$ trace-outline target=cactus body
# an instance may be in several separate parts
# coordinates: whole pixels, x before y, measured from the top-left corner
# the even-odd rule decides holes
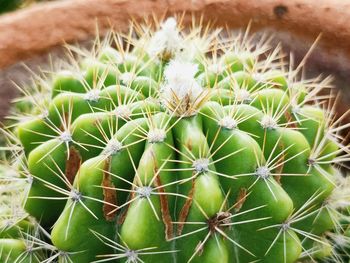
[[[173,262],[282,262],[287,263],[334,258],[338,255],[331,242],[330,233],[338,234],[345,216],[340,213],[334,197],[343,189],[339,183],[340,174],[335,165],[349,159],[348,147],[341,145],[339,132],[344,126],[338,126],[329,110],[325,109],[317,93],[328,84],[328,80],[297,80],[298,70],[287,71],[281,63],[279,49],[267,51],[267,43],[262,41],[257,44],[238,38],[225,38],[216,32],[203,36],[197,27],[186,36],[177,29],[176,21],[170,17],[154,34],[147,30],[140,36],[124,39],[117,35],[115,47],[102,45],[95,54],[81,59],[78,70],[62,70],[54,76],[50,85],[52,90],[45,107],[29,107],[37,116],[19,121],[10,141],[20,144],[21,154],[15,155],[21,176],[30,183],[23,207],[31,218],[35,218],[45,237],[40,240],[40,235],[18,235],[5,231],[0,240],[0,258],[31,260],[34,254],[36,262]],[[35,240],[32,250],[28,249],[28,239]],[[16,222],[16,226],[22,234],[25,227]],[[129,46],[124,50],[120,41],[125,41]],[[343,207],[350,200],[342,196]]]

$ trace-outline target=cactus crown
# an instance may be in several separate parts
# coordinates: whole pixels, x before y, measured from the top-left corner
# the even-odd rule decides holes
[[[72,46],[68,61],[48,79],[36,76],[35,87],[24,91],[25,96],[16,101],[15,124],[3,130],[8,141],[8,161],[14,173],[2,173],[1,206],[0,262],[258,262],[279,262],[322,261],[345,262],[349,243],[348,232],[349,180],[340,174],[339,166],[350,159],[350,148],[342,144],[341,131],[348,126],[335,119],[331,102],[330,78],[300,79],[301,67],[288,66],[280,48],[271,49],[268,38],[249,37],[248,33],[235,35],[198,24],[182,32],[175,18],[168,18],[154,30],[152,26],[134,25],[128,34],[110,34],[104,42],[97,41],[91,53]]]

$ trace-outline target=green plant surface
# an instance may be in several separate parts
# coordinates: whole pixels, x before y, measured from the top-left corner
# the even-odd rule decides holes
[[[332,93],[324,95],[331,86],[330,78],[303,79],[302,66],[287,65],[281,47],[271,48],[268,38],[255,39],[247,34],[232,35],[200,24],[183,31],[174,18],[169,18],[154,29],[153,25],[134,25],[128,34],[111,33],[104,41],[97,41],[91,52],[74,47],[71,51],[70,63],[47,78],[39,80],[40,85],[17,101],[17,110],[13,117],[15,124],[4,130],[8,143],[8,162],[17,175],[1,181],[23,183],[22,200],[16,211],[23,211],[24,216],[5,227],[0,238],[0,262],[150,262],[241,262],[345,262],[349,244],[348,226],[349,180],[341,175],[338,166],[349,160],[350,146],[342,144],[341,131],[349,125],[335,119],[331,101]],[[6,193],[3,202],[12,204]]]

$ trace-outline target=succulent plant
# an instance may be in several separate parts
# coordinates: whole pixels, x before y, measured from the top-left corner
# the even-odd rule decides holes
[[[97,41],[91,52],[71,46],[68,58],[50,78],[39,79],[39,84],[33,90],[23,90],[26,96],[19,102],[14,124],[4,130],[8,143],[8,164],[14,172],[4,178],[3,208],[11,214],[3,217],[0,244],[1,262],[225,262],[345,262],[349,247],[348,209],[350,199],[348,178],[342,176],[339,168],[350,159],[350,148],[342,143],[342,131],[350,125],[341,123],[343,117],[336,119],[332,103],[331,78],[304,79],[302,72],[305,59],[295,68],[292,55],[288,64],[280,47],[271,48],[269,37],[220,31],[200,23],[182,31],[174,18],[169,18],[158,25],[133,25],[128,34],[112,33],[103,41]],[[10,190],[9,185],[22,184],[16,191]]]

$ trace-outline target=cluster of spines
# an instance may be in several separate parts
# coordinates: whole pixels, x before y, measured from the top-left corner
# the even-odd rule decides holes
[[[339,133],[348,125],[340,126],[333,116],[333,109],[323,102],[330,97],[318,95],[320,91],[329,88],[329,80],[297,80],[299,68],[285,70],[280,48],[269,51],[266,37],[254,44],[247,34],[235,38],[214,33],[203,36],[197,27],[187,35],[181,35],[174,20],[169,18],[154,35],[147,27],[136,27],[124,36],[111,34],[116,49],[102,45],[79,64],[72,58],[70,63],[77,71],[62,71],[54,78],[51,102],[43,107],[36,106],[32,111],[37,115],[29,121],[19,120],[16,135],[8,135],[14,146],[16,160],[29,158],[20,168],[32,186],[25,207],[45,228],[54,224],[51,240],[57,248],[48,246],[42,249],[50,251],[49,259],[90,261],[97,256],[96,262],[124,259],[128,262],[160,262],[165,258],[183,261],[210,260],[210,257],[220,256],[223,262],[234,260],[244,262],[259,259],[293,262],[302,250],[302,258],[316,260],[330,245],[326,239],[303,224],[311,226],[318,221],[329,220],[326,231],[336,227],[337,232],[329,235],[329,241],[341,235],[347,246],[348,240],[343,234],[344,227],[340,222],[337,201],[348,202],[349,196],[336,196],[340,188],[332,175],[341,178],[329,164],[340,164],[349,159],[349,148],[341,145]],[[319,173],[317,179],[328,185],[322,189],[315,189],[300,198],[292,194],[302,194],[296,188],[309,173]],[[266,212],[274,200],[277,204],[289,206],[279,210],[292,212],[287,216]],[[290,197],[277,189],[285,184],[290,187],[287,191],[294,201],[280,201]],[[306,172],[298,166],[306,157],[309,168]],[[246,244],[257,242],[261,248],[243,246],[239,240]],[[289,132],[295,141],[276,131],[280,129]],[[44,98],[30,96],[31,100],[40,105]],[[81,244],[87,231],[91,244]],[[25,156],[18,156],[18,148],[24,150]],[[298,243],[291,252],[288,243]],[[142,241],[148,235],[154,234],[152,240]],[[332,257],[339,261],[340,256],[334,252]],[[267,239],[261,242],[254,235]],[[81,56],[86,53],[74,48]],[[134,220],[142,220],[146,220],[141,225]],[[240,231],[251,235],[240,236]],[[259,230],[251,234],[249,229]]]

